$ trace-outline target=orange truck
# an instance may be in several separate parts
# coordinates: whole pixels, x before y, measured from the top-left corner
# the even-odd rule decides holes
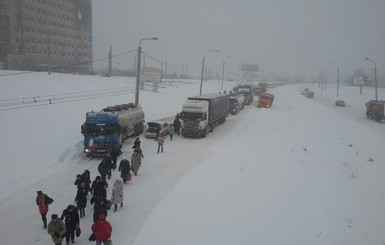
[[[381,122],[385,122],[384,107],[385,101],[372,100],[365,103],[366,109],[366,115],[368,119],[377,120],[375,121]]]
[[[269,93],[264,93],[260,95],[258,100],[257,103],[257,107],[262,108],[260,107],[268,108],[272,106],[274,99],[274,95]]]

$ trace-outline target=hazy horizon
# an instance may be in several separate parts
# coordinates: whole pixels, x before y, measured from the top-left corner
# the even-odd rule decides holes
[[[355,69],[360,68],[370,73],[375,66],[364,58],[368,57],[377,63],[378,77],[384,76],[383,69],[385,62],[385,50],[382,44],[385,39],[385,17],[384,13],[385,1],[377,0],[366,1],[356,0],[296,0],[290,1],[276,0],[246,1],[222,0],[203,1],[153,0],[132,1],[118,0],[108,1],[94,0],[92,4],[93,10],[93,38],[94,60],[107,57],[111,45],[113,55],[134,51],[113,59],[113,67],[128,68],[134,66],[134,57],[141,38],[158,37],[159,41],[142,41],[141,46],[144,53],[152,57],[146,57],[146,64],[160,67],[160,61],[165,62],[167,59],[169,73],[185,71],[188,65],[189,74],[199,74],[201,70],[202,56],[209,50],[221,50],[221,53],[211,53],[206,56],[207,69],[220,73],[224,59],[226,64],[226,72],[237,72],[239,64],[259,64],[259,76],[278,75],[296,76],[303,74],[314,78],[322,65],[331,77],[336,76],[337,65],[325,63],[331,61],[337,63],[340,69],[341,77],[353,73]],[[107,67],[107,61],[94,64],[95,67]]]

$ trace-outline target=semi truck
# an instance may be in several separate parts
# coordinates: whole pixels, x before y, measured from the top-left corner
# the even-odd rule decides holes
[[[237,114],[240,110],[244,108],[244,95],[241,93],[233,93],[231,94],[230,95],[230,113],[233,115]]]
[[[368,119],[376,120],[376,121],[384,123],[385,122],[384,107],[385,101],[372,100],[365,103],[366,109],[366,115]]]
[[[237,86],[236,89],[237,92],[241,92],[244,96],[245,101],[245,105],[250,105],[252,103],[254,96],[254,86],[251,84],[242,84]]]
[[[85,122],[81,127],[81,132],[84,137],[84,152],[86,156],[103,156],[109,153],[112,148],[121,148],[124,140],[129,137],[134,135],[137,136],[144,132],[144,113],[142,109],[133,105],[132,102],[128,104],[110,106],[103,109],[99,112],[87,112]]]
[[[182,136],[199,137],[206,137],[208,133],[213,131],[216,126],[225,122],[226,118],[229,114],[230,94],[218,94],[214,93],[212,94],[202,95],[200,96],[188,97],[187,101],[183,104],[182,111],[180,114],[181,126],[181,132]]]

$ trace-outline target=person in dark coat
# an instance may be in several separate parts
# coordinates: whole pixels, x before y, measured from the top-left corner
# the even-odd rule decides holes
[[[113,166],[112,158],[111,157],[109,153],[101,162],[98,167],[98,171],[100,174],[103,181],[107,181],[106,180],[107,175],[109,180],[111,176],[111,169]]]
[[[140,167],[141,163],[141,159],[144,157],[142,151],[140,147],[136,147],[131,157],[131,168],[135,176],[138,174],[138,171]]]
[[[79,216],[77,208],[73,205],[71,204],[65,209],[64,209],[60,219],[63,221],[64,220],[66,228],[66,236],[65,234],[66,240],[66,244],[68,245],[70,240],[71,240],[72,243],[74,243],[75,235],[75,231],[79,226]]]
[[[117,166],[117,161],[118,155],[119,157],[122,153],[122,152],[118,147],[114,147],[110,152],[110,154],[112,161],[112,169],[115,170]],[[111,177],[110,175],[109,179]]]
[[[129,160],[125,157],[127,156],[123,156],[123,158],[120,162],[118,171],[119,170],[121,173],[121,177],[123,181],[123,182],[125,185],[127,181],[127,177],[130,172],[131,168]]]
[[[77,193],[75,198],[75,202],[77,206],[77,208],[79,212],[80,218],[84,217],[85,215],[85,210],[87,202],[88,189],[87,188],[85,184],[86,183],[82,183],[80,187],[79,189],[78,187]]]
[[[77,189],[79,189],[81,184],[84,183],[85,186],[86,183],[84,179],[81,174],[77,174],[74,184],[75,185],[77,186]]]
[[[48,208],[51,203],[55,201],[47,195],[45,194],[41,191],[37,191],[36,204],[38,205],[40,214],[41,214],[44,229],[47,229],[47,220],[46,215],[48,212],[49,208]]]
[[[90,203],[94,205],[93,221],[96,222],[100,214],[102,214],[106,217],[108,213],[107,212],[109,211],[106,211],[110,208],[109,205],[110,205],[108,201],[105,197],[95,196],[91,198]]]
[[[93,182],[92,185],[91,190],[91,194],[93,197],[96,196],[100,196],[105,198],[107,193],[106,190],[106,189],[108,186],[107,182],[103,181],[102,180],[101,176],[97,176]]]
[[[50,234],[55,245],[61,245],[63,240],[63,237],[66,232],[66,227],[64,223],[61,219],[59,219],[57,214],[52,214],[51,219],[52,217],[52,219],[48,225],[48,227],[47,232]]]
[[[135,149],[137,146],[140,147],[141,142],[139,138],[140,137],[137,137],[134,142],[134,144],[132,148],[133,149]]]
[[[180,117],[179,113],[178,113],[175,118],[173,122],[174,129],[177,134],[180,135]]]
[[[85,170],[82,174],[82,177],[84,180],[85,181],[87,190],[90,191],[91,180],[90,176],[90,172],[89,170]]]

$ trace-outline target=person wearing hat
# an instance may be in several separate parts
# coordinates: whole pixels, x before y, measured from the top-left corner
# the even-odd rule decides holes
[[[65,238],[66,236],[66,245],[69,245],[70,239],[72,243],[74,243],[75,235],[75,231],[79,226],[79,217],[78,210],[74,205],[70,204],[63,212],[60,219],[65,221],[66,233]]]
[[[48,227],[47,232],[50,234],[55,245],[61,245],[63,240],[63,237],[66,232],[66,227],[63,221],[59,218],[57,214],[52,214],[51,217],[52,219],[48,225]]]
[[[36,204],[38,205],[40,214],[41,214],[44,229],[47,229],[47,220],[46,215],[48,212],[48,207],[54,200],[40,190],[41,191],[37,191]]]

